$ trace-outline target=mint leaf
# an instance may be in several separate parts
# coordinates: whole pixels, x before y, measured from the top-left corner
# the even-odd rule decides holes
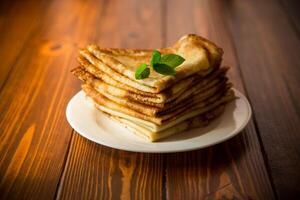
[[[174,68],[178,66],[184,62],[185,60],[184,58],[178,55],[174,54],[165,54],[167,55],[163,55],[160,60],[159,63],[168,65],[169,66]]]
[[[157,73],[165,75],[175,75],[176,73],[175,69],[165,64],[159,63],[157,63],[153,65],[153,68]]]
[[[144,79],[148,77],[149,77],[150,73],[150,69],[146,66],[148,65],[144,63],[143,64],[142,63],[136,71],[135,74],[135,78],[138,80]]]
[[[152,57],[150,62],[151,66],[152,66],[160,61],[161,57],[161,55],[159,51],[155,50],[154,50],[152,54]]]
[[[183,63],[185,60],[184,58],[178,55],[174,54],[161,55],[161,54],[158,50],[154,50],[151,59],[150,64],[157,73],[165,75],[175,75],[176,73],[175,68]],[[150,69],[147,64],[144,63],[139,66],[135,73],[135,78],[138,80],[147,78],[150,74]]]

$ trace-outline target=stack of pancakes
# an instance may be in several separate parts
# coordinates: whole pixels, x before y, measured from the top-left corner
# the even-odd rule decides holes
[[[88,98],[93,101],[95,106],[114,120],[119,122],[136,134],[150,141],[155,141],[186,130],[207,125],[213,119],[217,117],[223,112],[225,104],[235,98],[231,86],[226,77],[227,67],[220,67],[223,51],[213,43],[197,35],[186,35],[169,48],[157,49],[162,54],[176,54],[182,56],[185,60],[180,66],[176,67],[176,76],[167,76],[159,74],[151,69],[150,75],[147,79],[139,80],[135,80],[135,72],[141,63],[149,63],[152,55],[152,50],[138,50],[102,48],[96,45],[90,45],[85,48],[80,50],[79,62],[81,66],[71,70],[74,75],[83,81],[82,88]]]

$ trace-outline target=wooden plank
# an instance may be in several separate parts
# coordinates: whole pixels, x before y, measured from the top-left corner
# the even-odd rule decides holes
[[[274,196],[261,151],[258,138],[254,126],[253,121],[251,121],[244,131],[238,136],[225,143],[217,145],[208,149],[185,153],[181,153],[173,154],[167,158],[166,163],[166,191],[168,199],[273,199]],[[235,49],[232,43],[232,39],[224,20],[223,10],[220,1],[192,1],[186,2],[178,1],[167,2],[167,20],[166,24],[171,24],[167,28],[167,32],[166,36],[168,43],[174,41],[182,35],[189,33],[197,33],[214,41],[224,49],[225,52],[223,64],[232,66],[229,76],[235,87],[244,92],[242,81],[240,77],[237,58],[236,60]]]
[[[46,1],[27,0],[29,1],[21,1],[13,3],[12,1],[5,1],[1,3],[0,16],[0,42],[1,46],[0,51],[0,58],[1,62],[0,73],[0,91],[8,75],[16,60],[22,51],[23,47],[31,33],[35,30],[39,23],[39,19],[40,19],[47,4]]]
[[[92,9],[96,2],[86,1],[87,2],[70,0],[62,1],[57,0],[50,3],[48,8],[44,12],[44,16],[41,20],[41,24],[28,40],[6,83],[0,95],[0,175],[0,199],[53,199],[64,165],[69,143],[71,138],[72,130],[65,119],[65,108],[68,101],[79,88],[79,84],[70,74],[70,69],[76,65],[77,43],[81,44],[89,41],[94,34],[89,28],[96,26],[98,17],[101,13],[101,9]]]
[[[300,196],[298,187],[300,183],[300,148],[299,144],[300,138],[299,132],[300,126],[300,109],[298,101],[300,94],[299,82],[300,78],[300,64],[299,60],[300,44],[299,38],[291,26],[289,21],[281,6],[273,1],[254,1],[250,2],[236,2],[230,5],[226,5],[228,10],[228,21],[237,49],[239,49],[238,56],[245,83],[253,108],[262,141],[270,167],[276,190],[280,199],[294,199]]]
[[[83,199],[163,199],[163,159],[162,155],[156,154],[145,154],[126,152],[109,148],[90,142],[76,134],[73,138],[67,163],[59,189],[58,195],[58,199],[72,199],[76,198]],[[105,13],[99,21],[99,26],[93,30],[98,34],[93,40],[104,46],[109,47],[142,48],[156,48],[162,46],[162,34],[161,23],[162,19],[161,12],[161,5],[160,1],[156,0],[139,1],[135,0],[118,0],[116,1],[110,1],[106,7]]]
[[[121,151],[98,145],[76,134],[73,138],[66,167],[58,193],[58,199],[162,199],[163,177],[163,157],[158,154],[144,154]]]
[[[285,14],[290,22],[291,27],[297,32],[299,38],[300,34],[300,20],[299,22],[300,16],[300,11],[299,13],[300,6],[300,2],[297,0],[279,0],[280,5],[282,6],[285,12]]]

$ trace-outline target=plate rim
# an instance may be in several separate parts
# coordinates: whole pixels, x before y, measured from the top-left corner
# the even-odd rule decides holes
[[[241,132],[246,126],[249,122],[251,118],[252,114],[252,109],[250,104],[247,98],[241,92],[234,88],[232,88],[232,89],[238,98],[242,100],[246,105],[246,107],[248,111],[247,116],[242,124],[235,130],[226,136],[209,143],[199,146],[189,147],[191,148],[187,147],[181,149],[167,150],[160,150],[154,149],[144,150],[134,150],[131,148],[126,148],[126,146],[117,146],[113,144],[109,144],[94,139],[87,134],[82,133],[82,130],[76,126],[70,118],[71,107],[72,101],[77,98],[76,97],[81,95],[85,93],[81,90],[74,95],[69,101],[66,108],[66,117],[68,122],[72,129],[74,129],[78,134],[87,139],[98,144],[111,148],[130,152],[149,153],[169,153],[182,152],[191,151],[199,149],[203,149],[223,142],[228,140],[232,138]],[[148,142],[151,143],[153,142]]]

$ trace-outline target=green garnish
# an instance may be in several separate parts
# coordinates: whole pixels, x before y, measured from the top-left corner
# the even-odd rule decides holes
[[[175,72],[174,68],[162,63],[157,63],[153,65],[153,69],[158,73],[165,75],[174,75],[176,74],[176,70]]]
[[[147,64],[141,64],[139,68],[136,70],[135,74],[135,78],[138,80],[143,79],[149,77],[150,71],[150,70],[147,66]]]
[[[185,60],[184,58],[178,55],[174,54],[168,54],[163,56],[162,56],[159,62],[160,63],[165,64],[169,66],[174,68],[178,66],[184,62]]]
[[[183,63],[185,60],[184,58],[178,55],[174,54],[168,54],[161,56],[160,52],[156,50],[154,50],[152,54],[152,59],[151,57],[150,65],[152,66],[153,70],[160,74],[167,75],[175,75],[176,73],[175,68]],[[142,63],[136,71],[135,76],[135,78],[139,80],[142,79],[149,77],[150,73],[150,70],[147,64],[143,63]]]
[[[155,50],[154,50],[152,54],[152,57],[150,63],[152,66],[160,61],[161,57],[161,55],[159,51]]]

